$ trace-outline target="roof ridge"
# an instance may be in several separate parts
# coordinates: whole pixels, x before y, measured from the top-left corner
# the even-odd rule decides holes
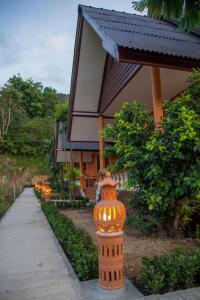
[[[150,17],[146,15],[142,15],[134,13],[133,13],[122,11],[111,9],[99,7],[90,6],[90,5],[79,4],[78,7],[81,8],[83,7],[86,8],[98,9],[99,10],[112,12],[121,13],[133,16],[133,15],[143,17],[150,18],[148,19],[160,20],[158,19],[157,19]]]
[[[155,18],[151,18],[145,15],[129,14],[132,16],[136,17],[135,20],[136,18],[139,22],[140,19],[140,22],[142,18],[144,20],[142,21],[155,23],[157,24],[161,24],[165,23],[166,26],[168,23],[169,28],[170,26],[175,28],[176,26],[175,24],[167,22],[166,20],[157,19]],[[123,18],[129,20],[134,18],[132,18],[124,17],[123,15]],[[98,15],[103,15],[99,13],[98,13]],[[107,14],[102,14],[105,15]],[[122,21],[117,21],[120,22]],[[138,17],[140,18],[137,18]]]

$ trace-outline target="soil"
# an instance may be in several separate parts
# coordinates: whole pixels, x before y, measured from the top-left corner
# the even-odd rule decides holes
[[[161,234],[157,235],[150,235],[146,236],[134,227],[129,225],[124,228],[125,236],[125,247],[124,251],[125,263],[125,269],[126,275],[130,278],[137,277],[141,263],[142,257],[146,256],[151,257],[165,253],[170,253],[176,248],[181,246],[189,250],[192,250],[196,248],[196,244],[190,239],[182,239],[176,240],[172,238],[167,237]],[[96,227],[93,221],[91,208],[84,208],[80,209],[62,209],[59,211],[72,220],[76,226],[85,230],[92,238],[95,244],[97,244]]]

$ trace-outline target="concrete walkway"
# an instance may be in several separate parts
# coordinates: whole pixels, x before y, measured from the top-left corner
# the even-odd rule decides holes
[[[68,261],[56,239],[46,219],[34,194],[32,189],[25,189],[22,194],[11,207],[0,222],[0,300],[30,300],[34,299],[41,300],[45,300],[49,299],[56,300],[75,300],[86,299],[82,295],[81,286]]]

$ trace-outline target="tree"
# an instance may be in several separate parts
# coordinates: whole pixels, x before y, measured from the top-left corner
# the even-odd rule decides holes
[[[24,115],[29,118],[40,117],[54,117],[55,109],[55,105],[61,101],[60,99],[61,97],[54,88],[48,87],[43,87],[42,82],[36,82],[32,79],[25,80],[18,74],[10,78],[7,83],[7,86],[15,88],[22,96],[22,103],[24,110]]]
[[[43,91],[42,111],[42,114],[43,116],[54,117],[55,110],[55,106],[59,103],[60,98],[58,93],[57,93],[56,89],[49,87],[45,87]]]
[[[25,80],[23,80],[19,73],[17,76],[15,75],[9,79],[7,85],[11,87],[13,87],[19,92],[22,94],[22,104],[24,108],[24,112],[27,117],[31,117],[40,116],[42,115],[42,101],[43,97],[42,92],[43,87],[41,83],[39,82],[35,82],[31,79]]]
[[[15,88],[7,86],[4,86],[0,91],[0,139],[4,138],[7,134],[9,128],[13,120],[17,120],[22,113],[21,102],[21,95]]]
[[[200,26],[200,1],[194,0],[175,0],[171,1],[167,0],[141,0],[137,1],[133,1],[133,8],[141,12],[147,9],[148,11],[148,16],[156,18],[173,19],[178,19],[179,21],[178,29],[182,31],[189,31],[193,30],[199,26]]]
[[[115,116],[117,123],[106,128],[104,133],[105,137],[113,137],[115,143],[113,147],[118,159],[117,164],[118,168],[124,169],[128,170],[128,179],[131,187],[137,187],[137,193],[131,200],[131,204],[136,210],[135,221],[142,226],[155,225],[159,223],[164,224],[168,223],[173,226],[174,234],[177,235],[180,227],[190,224],[194,215],[200,215],[200,176],[199,172],[200,166],[200,121],[199,117],[200,113],[200,72],[195,70],[190,80],[192,86],[179,97],[172,101],[165,102],[164,107],[164,116],[161,124],[162,130],[154,130],[152,118],[145,109],[144,106],[136,102],[130,104],[126,103],[120,112]],[[151,222],[146,222],[144,218],[147,214],[151,216]]]
[[[9,133],[4,142],[7,143],[7,148],[5,148],[4,152],[10,152],[11,154],[24,156],[39,157],[46,156],[49,152],[50,143],[53,136],[53,131],[55,122],[54,119],[39,117],[33,118],[23,118],[14,123],[10,129]]]
[[[62,103],[56,104],[55,109],[55,116],[56,120],[64,123],[67,123],[68,116],[69,104],[68,102],[66,102]]]

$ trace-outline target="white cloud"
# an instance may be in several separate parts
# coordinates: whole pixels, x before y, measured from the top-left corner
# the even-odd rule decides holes
[[[20,30],[17,36],[10,41],[6,35],[0,35],[0,63],[1,67],[0,80],[1,85],[7,81],[10,76],[19,73],[25,78],[31,77],[35,80],[41,81],[45,85],[49,85],[54,87],[59,91],[66,93],[69,93],[69,82],[70,76],[66,76],[71,72],[71,66],[73,54],[74,41],[72,36],[68,33],[46,32],[39,32],[36,36],[35,32],[27,28]]]
[[[50,37],[48,41],[47,39],[47,44],[49,44],[49,47],[55,52],[62,53],[60,52],[73,51],[74,41],[71,35],[67,34],[57,34],[55,35]]]
[[[71,73],[77,16],[77,9],[78,3],[100,7],[106,7],[111,9],[122,10],[133,12],[131,0],[118,1],[114,0],[75,0],[71,1],[67,0],[37,0],[31,1],[24,0],[10,1],[0,1],[0,85],[2,85],[13,75],[19,73],[25,78],[31,77],[35,80],[41,81],[44,85],[48,85],[54,87],[59,91],[68,93],[70,87]],[[6,4],[2,5],[3,2]]]

